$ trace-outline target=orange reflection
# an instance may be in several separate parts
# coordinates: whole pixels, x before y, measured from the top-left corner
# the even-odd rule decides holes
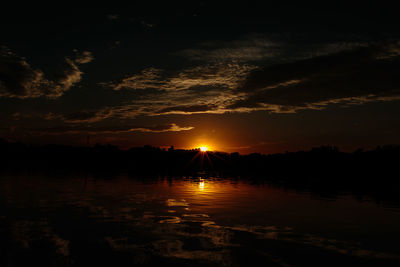
[[[200,191],[204,191],[205,187],[205,185],[204,181],[201,180],[199,183],[199,189]]]

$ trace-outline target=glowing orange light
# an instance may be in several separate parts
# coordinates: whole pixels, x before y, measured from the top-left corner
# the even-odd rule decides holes
[[[204,152],[208,151],[208,147],[204,146],[201,146],[200,149],[200,151]]]
[[[202,191],[204,190],[204,181],[200,181],[199,184],[199,190]]]

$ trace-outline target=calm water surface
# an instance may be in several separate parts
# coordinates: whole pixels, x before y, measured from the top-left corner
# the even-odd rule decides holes
[[[261,266],[336,266],[343,264],[358,266],[400,266],[400,213],[397,207],[384,206],[368,200],[360,201],[350,196],[343,195],[328,200],[305,193],[298,193],[266,185],[254,184],[248,181],[210,178],[204,179],[177,178],[173,179],[161,178],[149,180],[125,177],[102,178],[80,175],[65,177],[46,175],[1,175],[0,183],[0,266],[28,266],[36,263],[41,266]]]

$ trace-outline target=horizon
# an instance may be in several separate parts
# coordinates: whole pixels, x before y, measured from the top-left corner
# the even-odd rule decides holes
[[[154,146],[149,144],[145,144],[140,146],[122,147],[114,144],[108,143],[98,143],[82,145],[67,144],[45,143],[35,144],[31,143],[27,143],[11,140],[4,139],[0,138],[0,141],[4,141],[8,143],[15,144],[21,144],[27,146],[33,147],[50,146],[63,146],[79,148],[94,148],[98,146],[106,147],[111,146],[117,148],[118,150],[125,151],[132,149],[139,148],[145,148],[147,147],[159,149],[163,151],[172,151],[176,150],[191,151],[198,151],[202,153],[218,153],[233,154],[237,153],[244,156],[252,154],[269,155],[292,153],[306,152],[310,152],[316,149],[332,149],[338,152],[351,154],[352,153],[374,151],[381,149],[385,150],[386,149],[400,148],[400,144],[381,144],[374,147],[359,147],[353,150],[343,150],[338,146],[331,144],[322,144],[318,146],[314,146],[303,149],[295,150],[288,150],[272,153],[253,152],[249,153],[241,153],[238,151],[226,151],[213,149],[209,147],[202,146],[194,147],[177,147],[173,145],[167,146]]]

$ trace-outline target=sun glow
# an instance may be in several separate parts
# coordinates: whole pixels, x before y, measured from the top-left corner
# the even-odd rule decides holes
[[[205,186],[204,181],[200,181],[199,184],[199,189],[200,191],[204,191],[204,184]]]
[[[209,150],[207,146],[201,146],[200,149],[200,151],[205,152]]]

